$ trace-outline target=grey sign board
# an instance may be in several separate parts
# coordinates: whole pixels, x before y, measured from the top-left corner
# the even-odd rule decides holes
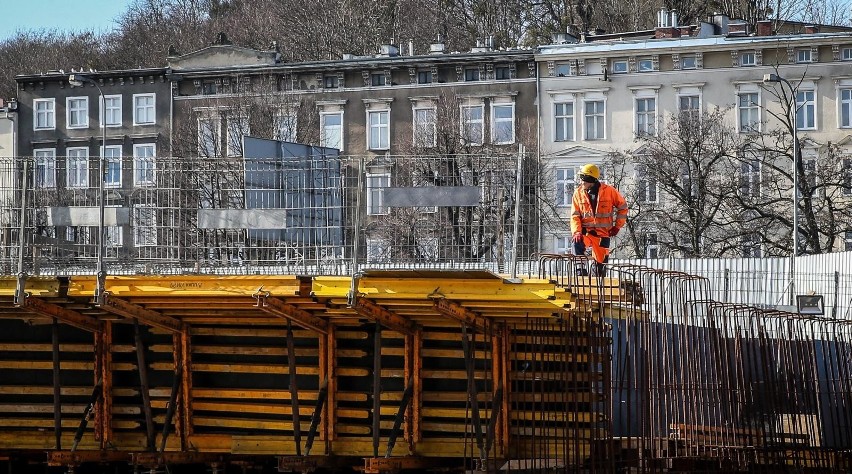
[[[202,209],[198,211],[198,228],[205,229],[282,229],[286,228],[286,209]]]
[[[396,187],[385,188],[384,194],[385,204],[389,207],[444,207],[467,206],[478,206],[480,202],[480,188],[473,186],[429,186],[425,187]]]
[[[47,214],[47,226],[99,226],[99,207],[93,206],[72,206],[70,207],[52,207],[46,208]],[[128,208],[114,207],[106,207],[104,210],[104,226],[117,226],[128,225],[130,222]]]

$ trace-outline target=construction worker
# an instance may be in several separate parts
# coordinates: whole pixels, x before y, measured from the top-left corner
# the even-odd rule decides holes
[[[587,164],[582,167],[578,176],[580,184],[574,192],[572,202],[571,226],[573,245],[573,254],[578,255],[584,255],[587,247],[591,247],[593,257],[596,263],[596,275],[603,277],[605,272],[605,265],[608,259],[611,238],[617,235],[626,222],[628,211],[625,199],[616,188],[600,182],[600,169],[595,164]],[[584,266],[582,274],[586,274]]]

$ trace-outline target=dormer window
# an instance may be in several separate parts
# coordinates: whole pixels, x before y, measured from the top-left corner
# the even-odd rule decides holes
[[[555,65],[554,75],[558,77],[566,77],[570,76],[570,63],[559,63]]]
[[[681,69],[697,69],[697,60],[695,56],[689,55],[691,56],[683,56],[681,59]]]
[[[653,64],[653,60],[650,58],[640,58],[638,61],[638,72],[648,72],[654,70]]]
[[[612,61],[612,73],[615,74],[627,73],[629,70],[628,61],[625,59],[618,59]]]
[[[495,68],[495,80],[507,80],[511,79],[511,74],[509,66],[499,66]]]
[[[217,94],[218,91],[217,82],[212,80],[202,82],[202,95],[212,95]]]
[[[338,86],[338,79],[337,75],[325,75],[323,78],[323,87],[326,88],[337,88]]]
[[[754,52],[745,52],[740,54],[740,66],[756,66],[756,56]]]
[[[432,72],[430,71],[418,71],[417,76],[418,80],[418,84],[428,84],[433,82]]]
[[[479,81],[480,79],[480,72],[478,68],[468,68],[464,70],[465,77],[465,81]]]
[[[371,75],[371,85],[374,86],[382,86],[386,85],[386,77],[384,73],[375,73]]]
[[[812,62],[812,54],[810,49],[797,49],[796,52],[796,63],[807,63]]]

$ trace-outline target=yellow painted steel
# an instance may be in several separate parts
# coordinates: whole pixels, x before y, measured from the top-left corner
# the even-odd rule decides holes
[[[44,297],[57,296],[60,285],[58,280],[53,277],[28,277],[26,281],[25,291],[32,296]],[[13,276],[0,276],[0,296],[14,296],[17,286],[17,278]]]
[[[297,296],[299,291],[299,279],[293,275],[273,276],[262,276],[177,275],[175,276],[109,276],[106,280],[106,290],[115,296],[122,297],[147,296],[175,296],[179,297],[192,296],[244,296],[251,297],[261,289],[275,296]],[[94,291],[97,279],[93,276],[87,277],[72,277],[69,284],[68,296],[91,296]]]

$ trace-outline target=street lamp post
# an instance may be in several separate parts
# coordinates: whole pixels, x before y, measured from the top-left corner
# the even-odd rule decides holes
[[[796,90],[790,82],[786,79],[777,74],[772,73],[764,75],[763,83],[784,83],[789,87],[791,95],[789,107],[792,118],[793,156],[793,169],[792,173],[793,187],[792,199],[793,201],[793,214],[792,231],[793,255],[794,259],[799,253],[798,210],[798,163],[799,147],[797,131],[797,111]]]
[[[82,87],[85,82],[94,85],[97,89],[100,96],[100,109],[101,113],[99,123],[102,131],[101,138],[101,150],[99,160],[98,207],[99,214],[98,227],[97,272],[97,283],[94,292],[94,300],[97,305],[102,303],[105,290],[105,285],[106,271],[104,265],[105,241],[105,198],[104,194],[105,188],[104,184],[105,178],[106,129],[105,125],[106,113],[104,109],[105,105],[105,97],[101,88],[97,82],[90,77],[79,74],[71,74],[68,79],[69,83],[72,87]]]

